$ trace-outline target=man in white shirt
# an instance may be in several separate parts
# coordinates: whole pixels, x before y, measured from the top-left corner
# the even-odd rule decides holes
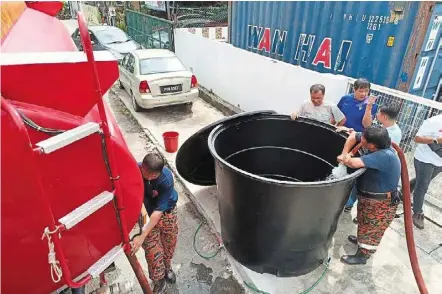
[[[117,25],[115,23],[116,16],[116,12],[115,7],[111,7],[113,6],[109,7],[108,12],[109,21],[109,25],[113,26]]]
[[[377,114],[377,120],[381,123],[384,128],[386,128],[390,138],[391,138],[391,141],[399,145],[401,141],[402,137],[402,132],[400,128],[396,122],[396,120],[399,114],[400,110],[399,106],[392,104],[387,104],[389,105],[382,106]]]
[[[393,104],[389,104],[381,107],[376,115],[378,121],[387,131],[392,142],[396,143],[398,145],[400,144],[402,137],[402,132],[396,121],[400,111],[400,106]],[[354,129],[342,126],[337,128],[336,132],[346,132],[350,133],[354,131]]]
[[[442,155],[440,151],[442,147],[442,114],[439,114],[428,119],[424,122],[416,134],[415,141],[417,145],[414,158],[414,164],[417,177],[410,182],[411,190],[413,193],[413,223],[417,228],[422,229],[424,228],[424,222],[423,205],[425,196],[432,179],[442,172]],[[433,151],[438,149],[439,151]]]
[[[305,101],[301,106],[299,110],[291,115],[291,118],[295,120],[298,116],[302,116],[322,122],[334,125],[340,126],[344,125],[346,119],[344,115],[341,111],[337,106],[324,101],[325,88],[322,84],[316,84],[310,87],[310,101]]]

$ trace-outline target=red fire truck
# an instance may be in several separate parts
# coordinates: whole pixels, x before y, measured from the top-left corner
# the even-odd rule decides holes
[[[131,154],[111,112],[103,102],[102,96],[118,78],[118,65],[114,57],[107,51],[93,52],[86,23],[83,16],[79,13],[78,20],[84,51],[78,52],[63,23],[55,17],[62,7],[62,2],[2,2],[1,69],[1,148],[1,293],[6,294],[47,294],[67,287],[79,289],[92,279],[98,277],[121,254],[126,254],[145,293],[150,293],[147,280],[136,258],[129,255],[130,249],[129,233],[134,227],[139,217],[142,204],[142,179],[135,160]]]

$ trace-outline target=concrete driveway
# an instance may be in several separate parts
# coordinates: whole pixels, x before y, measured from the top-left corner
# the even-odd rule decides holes
[[[347,234],[355,234],[356,228],[352,221],[356,213],[355,208],[351,214],[345,213],[341,215],[329,254],[332,259],[328,272],[311,293],[418,293],[418,289],[415,283],[408,256],[405,238],[403,218],[395,219],[392,225],[387,231],[377,252],[369,261],[366,266],[350,266],[342,264],[339,260],[341,255],[354,253],[356,249],[354,245],[347,243]],[[132,116],[140,125],[148,137],[155,144],[168,161],[170,166],[174,169],[176,155],[165,152],[162,140],[162,133],[168,131],[176,131],[180,133],[180,144],[201,128],[225,116],[201,99],[197,100],[190,111],[179,107],[160,108],[138,113],[133,111],[129,97],[124,90],[113,87],[110,96],[120,99],[127,108],[127,114]],[[429,293],[442,293],[440,278],[442,274],[442,229],[427,221],[425,230],[415,230],[414,232],[421,269],[428,288]],[[243,279],[254,284],[259,290],[269,293],[301,293],[318,281],[324,270],[323,266],[306,275],[295,278],[279,278],[266,274],[262,275],[251,271],[240,265],[230,258],[235,268]],[[177,175],[176,178],[181,180],[189,192],[189,196],[203,212],[204,216],[212,221],[213,229],[220,233],[220,222],[217,199],[218,195],[216,187],[198,187],[185,181]]]
[[[178,209],[179,231],[178,243],[172,266],[177,275],[177,284],[168,286],[167,293],[198,294],[212,293],[225,294],[240,294],[245,292],[242,285],[236,278],[227,254],[223,250],[213,258],[208,260],[199,256],[193,248],[194,242],[200,253],[204,255],[210,255],[218,250],[219,244],[216,235],[212,233],[208,225],[203,225],[195,237],[197,229],[204,219],[189,199],[188,192],[180,181],[175,181],[175,186],[179,194]],[[146,153],[155,149],[154,145],[150,142],[143,131],[130,115],[122,102],[114,95],[107,95],[106,101],[110,107],[132,153],[137,160],[141,161]],[[124,254],[116,260],[116,271],[106,274],[109,284],[113,284],[128,281],[132,283],[134,289],[129,293],[138,294],[143,293]],[[148,277],[147,264],[144,257],[144,252],[141,248],[136,254],[143,268]],[[96,278],[86,286],[87,294],[99,288],[99,282]],[[132,233],[132,235],[138,232],[137,226]]]

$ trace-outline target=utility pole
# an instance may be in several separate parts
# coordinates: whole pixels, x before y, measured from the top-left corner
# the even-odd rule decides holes
[[[171,20],[170,6],[169,1],[165,1],[165,7],[167,15],[167,19],[170,20]]]

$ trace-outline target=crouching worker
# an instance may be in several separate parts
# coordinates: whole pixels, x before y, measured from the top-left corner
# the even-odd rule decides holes
[[[176,246],[178,234],[178,227],[176,203],[178,199],[178,195],[174,187],[174,181],[172,173],[168,168],[164,167],[164,161],[162,157],[155,153],[149,153],[144,157],[143,161],[139,164],[144,183],[144,204],[149,216],[149,222],[143,227],[142,234],[134,238],[132,244],[132,255],[142,246],[144,250],[148,266],[149,276],[154,285],[153,289],[153,293],[164,293],[166,289],[166,281],[172,283],[176,283],[176,276],[172,269],[171,264]]]
[[[364,133],[354,132],[350,134],[344,146],[342,154],[338,157],[338,161],[343,163],[350,168],[366,168],[365,173],[357,179],[356,185],[358,198],[357,215],[358,222],[357,237],[352,235],[347,237],[350,242],[358,245],[357,252],[353,255],[345,255],[341,257],[341,261],[348,264],[364,264],[376,250],[382,238],[385,231],[389,226],[394,218],[398,204],[400,200],[397,190],[397,185],[400,177],[401,169],[399,158],[391,146],[391,140],[387,130],[380,126],[371,126],[365,129]],[[352,158],[349,153],[354,146],[359,142],[369,152],[359,158]]]

